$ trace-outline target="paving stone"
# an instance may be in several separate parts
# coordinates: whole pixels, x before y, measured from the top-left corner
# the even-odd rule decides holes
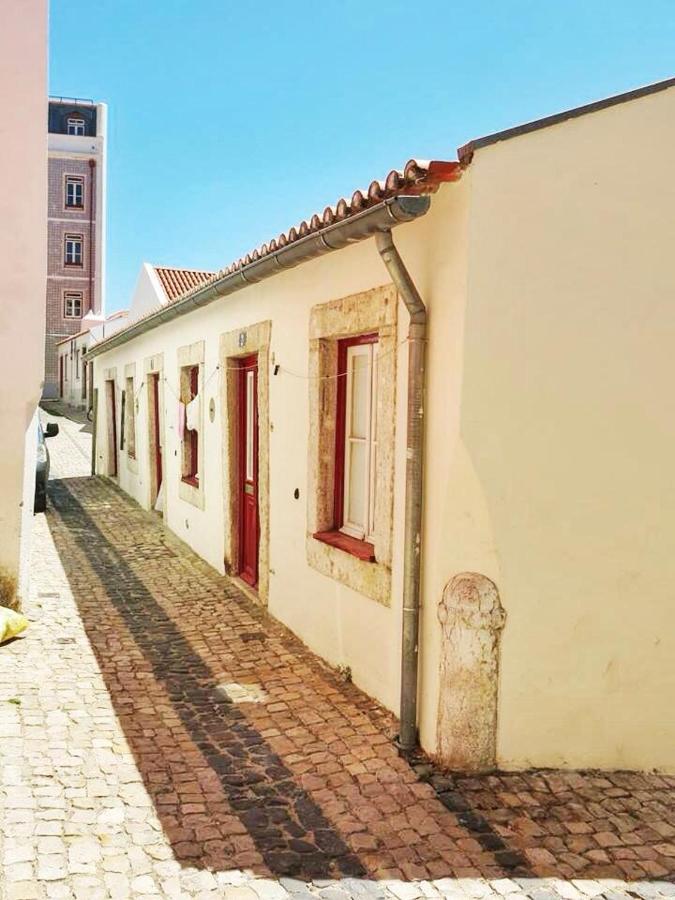
[[[426,897],[583,900],[602,895],[611,900],[627,889],[644,900],[674,895],[670,878],[675,877],[675,779],[635,773],[535,772],[466,776],[437,773],[424,757],[414,762],[429,780],[422,784],[391,742],[397,726],[392,716],[351,684],[338,679],[279,624],[251,605],[242,594],[110,483],[88,477],[90,434],[85,423],[58,417],[62,432],[50,442],[53,478],[48,514],[35,517],[32,595],[26,607],[32,624],[21,641],[6,645],[0,655],[0,734],[12,762],[0,772],[10,800],[0,812],[0,861],[6,888],[36,882],[45,897],[220,897],[232,895],[260,900],[367,898],[385,900]],[[5,702],[19,695],[20,705]]]

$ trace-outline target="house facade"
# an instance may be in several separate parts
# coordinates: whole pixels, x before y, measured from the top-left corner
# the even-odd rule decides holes
[[[48,108],[48,263],[46,298],[45,373],[44,399],[58,398],[60,382],[57,346],[59,342],[84,330],[83,321],[88,314],[102,319],[105,315],[104,286],[105,270],[107,106],[103,103],[67,98],[50,98]]]
[[[31,531],[32,527],[38,427],[37,408],[40,397],[44,368],[46,244],[47,143],[44,125],[47,109],[47,7],[44,0],[26,0],[19,10],[17,5],[4,10],[0,39],[0,105],[3,111],[3,164],[0,174],[0,193],[3,217],[7,224],[0,247],[0,282],[2,289],[0,308],[0,405],[3,427],[0,465],[0,605],[14,605],[27,596]]]
[[[128,314],[126,310],[119,310],[104,319],[90,313],[83,318],[81,331],[58,342],[56,346],[57,356],[58,388],[58,398],[68,405],[76,409],[87,410],[91,409],[93,393],[92,370],[88,369],[86,354],[89,348],[127,325]]]
[[[675,80],[471,142],[450,162],[412,162],[297,226],[91,349],[96,402],[96,472],[113,479],[145,508],[161,511],[167,526],[219,571],[227,573],[309,646],[400,717],[403,749],[418,729],[421,744],[452,768],[600,767],[675,770],[675,723],[667,713],[675,687],[675,560],[670,545],[675,506],[670,461],[675,451],[675,416],[671,416],[673,306],[671,253],[675,188],[669,173],[675,137]],[[634,146],[637,134],[647,163],[629,167],[619,148]]]

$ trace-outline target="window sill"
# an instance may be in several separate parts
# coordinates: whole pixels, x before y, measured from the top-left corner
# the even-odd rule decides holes
[[[183,476],[181,480],[183,483],[193,486],[191,487],[199,488],[199,481],[198,477],[194,476]]]
[[[372,563],[376,562],[374,545],[368,542],[357,539],[336,530],[319,532],[313,534],[314,539],[347,553],[363,561]]]

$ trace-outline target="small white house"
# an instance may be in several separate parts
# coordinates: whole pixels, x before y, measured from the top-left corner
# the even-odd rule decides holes
[[[88,350],[97,342],[104,339],[124,327],[127,323],[128,314],[126,310],[121,310],[103,319],[91,314],[84,317],[82,323],[84,327],[81,331],[57,342],[59,399],[69,406],[80,409],[89,409],[92,392],[91,372],[88,368],[86,356]]]

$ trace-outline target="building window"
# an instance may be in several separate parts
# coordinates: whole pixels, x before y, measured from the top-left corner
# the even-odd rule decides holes
[[[64,296],[64,318],[81,318],[82,312],[83,297],[81,292],[66,292]]]
[[[120,450],[123,450],[125,445],[126,429],[126,393],[123,389],[121,393],[121,402],[120,425]]]
[[[65,265],[76,266],[83,266],[83,239],[82,235],[65,235],[65,248],[64,259]]]
[[[198,419],[199,365],[181,367],[181,401],[183,405],[182,415],[184,415],[182,445],[182,480],[195,486],[199,486],[199,466],[198,462],[199,446]]]
[[[375,522],[377,434],[376,421],[377,399],[377,363],[378,337],[376,333],[338,341],[338,356],[335,494],[334,504],[336,529],[355,539],[368,542],[374,542]]]
[[[84,209],[84,178],[77,176],[67,176],[65,183],[65,208]]]
[[[84,136],[85,132],[85,122],[83,118],[74,116],[67,119],[67,135]]]
[[[127,453],[130,458],[136,459],[135,438],[135,412],[134,377],[126,377],[126,389],[125,393],[128,398],[128,404],[126,414],[126,437]]]

